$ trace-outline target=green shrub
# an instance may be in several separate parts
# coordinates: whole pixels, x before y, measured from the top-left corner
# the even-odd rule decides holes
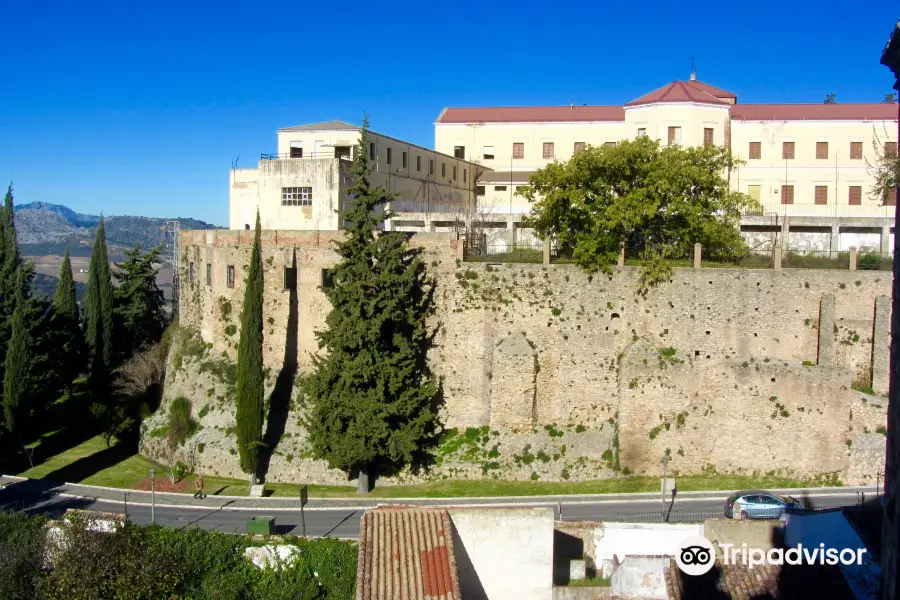
[[[205,405],[199,412],[198,414],[198,418],[202,419],[203,418],[210,412],[210,407],[209,405]]]
[[[193,418],[191,414],[191,402],[183,396],[179,396],[173,400],[169,408],[167,431],[170,445],[181,445],[198,430],[198,424]]]
[[[37,589],[40,584],[43,573],[42,569],[45,533],[44,527],[45,519],[39,516],[32,516],[22,513],[10,513],[0,512],[0,598],[12,600],[29,600],[37,597]]]

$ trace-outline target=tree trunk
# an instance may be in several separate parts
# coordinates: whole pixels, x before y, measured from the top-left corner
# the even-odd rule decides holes
[[[255,473],[248,473],[248,481],[250,486],[256,485],[256,477]]]
[[[370,465],[364,465],[359,468],[358,484],[357,493],[360,494],[369,493],[373,487],[372,484],[374,481],[374,474],[372,473]]]

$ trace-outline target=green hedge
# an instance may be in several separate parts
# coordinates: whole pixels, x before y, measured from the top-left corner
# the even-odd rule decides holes
[[[5,599],[90,600],[97,598],[135,600],[164,598],[237,600],[264,599],[319,599],[350,600],[355,597],[357,544],[331,539],[308,540],[288,537],[276,542],[296,546],[300,551],[291,567],[280,570],[260,570],[242,555],[247,546],[264,544],[246,536],[206,531],[198,528],[184,530],[129,525],[115,533],[94,533],[75,526],[64,549],[56,549],[52,555],[53,568],[44,571],[42,547],[45,519],[13,513],[0,513],[0,597]]]

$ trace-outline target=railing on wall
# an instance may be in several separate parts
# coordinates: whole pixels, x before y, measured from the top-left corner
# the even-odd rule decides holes
[[[471,262],[527,263],[539,264],[543,262],[543,243],[539,242],[511,243],[495,241],[481,244],[473,243],[466,245],[465,260]]]
[[[884,218],[894,218],[896,207],[892,205],[872,204],[848,205],[827,204],[825,205],[802,203],[798,204],[765,205],[758,209],[743,211],[743,216],[772,217],[859,217]]]
[[[294,156],[289,153],[261,153],[260,160],[273,160],[290,159],[294,160],[311,159],[336,158],[340,158],[344,160],[353,160],[350,155],[343,154],[339,155],[333,151],[328,152],[312,152],[304,153],[303,156]]]

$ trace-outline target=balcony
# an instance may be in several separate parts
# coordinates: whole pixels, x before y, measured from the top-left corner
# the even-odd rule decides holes
[[[742,216],[749,217],[810,217],[833,218],[894,218],[896,207],[892,205],[870,204],[857,205],[817,204],[808,203],[804,204],[799,204],[763,205],[760,209],[745,211]]]
[[[291,160],[315,159],[337,158],[351,162],[352,158],[349,147],[336,147],[326,151],[301,153],[299,156],[297,152],[285,153],[261,153],[260,158],[261,161],[290,159]]]

